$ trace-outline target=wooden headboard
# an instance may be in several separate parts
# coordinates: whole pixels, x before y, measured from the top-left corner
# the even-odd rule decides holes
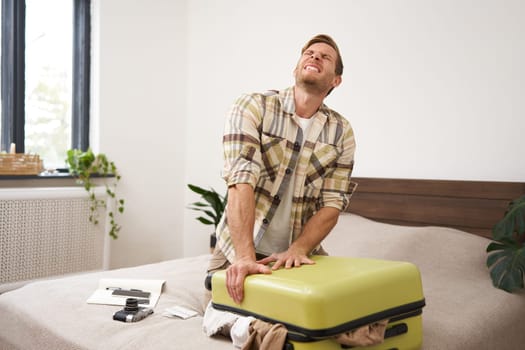
[[[372,178],[357,177],[352,179],[358,184],[347,211],[381,222],[411,226],[441,226],[452,227],[478,235],[490,238],[492,228],[503,216],[510,201],[515,199],[525,194],[525,183],[517,182],[498,182],[406,179]]]

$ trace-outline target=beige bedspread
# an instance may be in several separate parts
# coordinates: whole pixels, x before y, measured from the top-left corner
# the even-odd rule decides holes
[[[203,313],[203,278],[209,255],[204,255],[131,268],[86,274],[54,280],[35,282],[13,291],[0,295],[0,349],[112,349],[218,349],[233,349],[232,345],[223,338],[208,338],[202,333],[200,316],[185,320],[162,317],[162,310],[174,305],[181,305]],[[509,349],[522,349],[525,342],[524,312],[525,308],[525,293],[509,294],[492,287],[485,265],[485,250],[488,240],[460,231],[438,227],[412,228],[377,223],[355,215],[343,214],[338,224],[324,245],[331,255],[361,256],[414,262],[420,268],[427,305],[423,310],[424,340],[423,349]],[[101,277],[163,279],[167,281],[153,315],[137,323],[124,323],[111,320],[113,313],[122,307],[86,304],[86,300],[96,288]]]

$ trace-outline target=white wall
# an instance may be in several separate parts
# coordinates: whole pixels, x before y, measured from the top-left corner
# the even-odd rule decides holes
[[[351,1],[269,0],[262,2],[239,0],[146,1],[98,0],[100,13],[100,147],[118,161],[125,175],[123,187],[128,203],[124,229],[114,248],[114,265],[132,264],[206,252],[210,228],[200,224],[185,206],[196,198],[184,185],[190,183],[225,190],[219,173],[222,165],[220,143],[225,113],[237,95],[243,92],[281,89],[293,84],[292,72],[304,42],[316,33],[329,33],[339,43],[345,65],[343,84],[328,97],[327,104],[348,117],[354,127],[357,141],[355,176],[500,181],[525,181],[524,148],[521,138],[525,125],[524,78],[525,44],[525,3],[519,0],[355,0]],[[147,246],[141,257],[126,257],[129,248]],[[156,125],[143,124],[144,117]],[[156,150],[148,153],[149,143]],[[157,141],[147,137],[158,134]]]
[[[94,61],[95,78],[93,116],[97,119],[98,133],[95,145],[115,161],[123,176],[118,191],[126,200],[125,213],[121,218],[122,228],[119,239],[112,242],[111,267],[134,265],[168,259],[183,255],[183,228],[184,195],[182,190],[185,179],[184,168],[186,149],[186,90],[187,73],[186,50],[186,14],[185,3],[166,0],[147,1],[141,0],[99,0],[94,3],[95,46]]]

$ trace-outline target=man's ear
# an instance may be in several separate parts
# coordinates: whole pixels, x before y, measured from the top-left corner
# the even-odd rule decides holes
[[[335,77],[333,81],[333,85],[332,83],[333,88],[334,88],[340,85],[342,81],[342,77],[343,76],[339,75]]]

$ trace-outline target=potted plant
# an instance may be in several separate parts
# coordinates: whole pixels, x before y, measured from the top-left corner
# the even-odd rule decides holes
[[[487,265],[490,270],[490,275],[494,286],[508,292],[512,292],[524,288],[525,262],[525,195],[510,203],[504,216],[494,227],[492,232],[494,242],[490,243],[487,248],[488,255],[487,260]]]
[[[114,207],[119,213],[123,213],[124,209],[124,199],[118,199],[116,195],[116,187],[121,178],[116,166],[105,154],[101,153],[95,155],[90,148],[85,152],[79,149],[71,149],[67,151],[67,157],[66,161],[69,167],[69,171],[72,176],[77,179],[78,183],[82,184],[89,195],[89,199],[91,203],[89,220],[94,224],[98,224],[98,208],[107,208],[107,200],[96,198],[92,176],[111,177],[114,181],[105,183],[107,196],[114,201]],[[110,210],[107,217],[110,221],[110,228],[109,235],[114,239],[118,238],[118,233],[121,227],[117,224],[114,211]]]
[[[212,188],[208,190],[192,184],[188,184],[188,188],[195,193],[199,194],[202,201],[192,203],[188,208],[193,210],[202,212],[205,215],[197,217],[198,221],[206,225],[213,225],[214,229],[210,236],[210,249],[212,252],[216,244],[216,236],[215,231],[220,221],[227,204],[227,195],[223,196],[221,195]]]

